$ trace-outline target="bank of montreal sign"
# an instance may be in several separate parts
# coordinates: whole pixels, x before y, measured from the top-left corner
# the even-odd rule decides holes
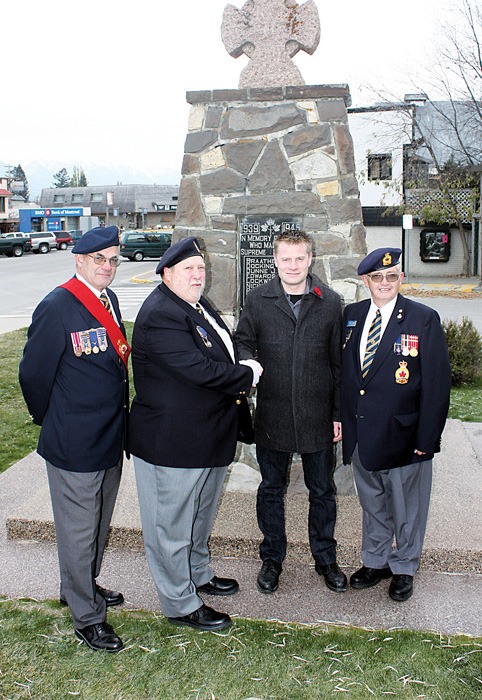
[[[45,217],[47,218],[52,217],[71,216],[69,217],[90,216],[91,214],[91,207],[82,207],[80,208],[53,208],[35,209],[31,211],[31,216],[36,217]]]

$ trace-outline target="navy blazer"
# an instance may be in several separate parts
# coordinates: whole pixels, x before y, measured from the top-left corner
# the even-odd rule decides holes
[[[371,302],[367,300],[346,306],[343,317],[343,339],[341,385],[341,407],[343,438],[343,461],[348,464],[357,443],[362,466],[371,471],[387,469],[429,459],[440,450],[440,441],[448,411],[450,396],[451,372],[444,332],[438,314],[427,306],[407,299],[399,294],[394,309],[366,378],[362,379],[359,352],[361,335]],[[411,355],[401,354],[403,340],[415,349]],[[421,456],[414,453],[415,448],[427,454]]]
[[[128,399],[128,380],[125,366],[108,339],[106,352],[75,355],[71,333],[102,327],[83,304],[66,289],[58,287],[48,294],[35,309],[19,371],[19,378],[24,397],[34,422],[42,426],[38,446],[38,453],[54,466],[71,471],[86,472],[108,469],[120,463],[124,444]],[[111,290],[107,291],[118,320],[121,316],[117,297]]]
[[[134,328],[132,347],[133,372],[136,393],[129,418],[129,448],[131,453],[152,464],[171,467],[198,468],[225,466],[232,462],[236,451],[238,424],[238,407],[236,400],[250,392],[253,374],[249,367],[234,363],[223,341],[205,318],[162,283],[147,298],[138,313]],[[223,329],[229,332],[223,321],[203,296],[200,303]]]

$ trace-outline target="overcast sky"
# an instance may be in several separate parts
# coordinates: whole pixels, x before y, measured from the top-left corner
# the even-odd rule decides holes
[[[61,0],[43,0],[37,3],[2,3],[2,40],[0,50],[4,99],[0,108],[0,161],[14,165],[39,160],[79,164],[89,177],[89,164],[128,165],[150,175],[165,172],[165,184],[175,184],[180,172],[188,115],[185,92],[195,90],[236,88],[247,58],[232,59],[223,46],[220,28],[226,0],[137,0],[129,4],[115,0],[84,0],[78,4]],[[406,0],[402,2],[347,0],[315,0],[320,14],[321,36],[319,47],[311,57],[301,52],[294,58],[307,84],[348,83],[354,105],[370,104],[374,99],[369,90],[370,85],[390,86],[400,99],[416,87],[410,77],[430,61],[428,57],[436,40],[439,20],[460,1]],[[240,9],[244,2],[235,0],[231,3]]]

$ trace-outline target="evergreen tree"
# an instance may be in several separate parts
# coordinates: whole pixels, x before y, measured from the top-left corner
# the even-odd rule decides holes
[[[29,189],[28,181],[25,172],[20,164],[11,169],[11,176],[16,180],[23,180],[23,189],[16,192],[23,197],[26,202],[29,201],[30,196]]]
[[[61,169],[53,176],[53,186],[56,188],[65,188],[70,186],[71,181],[68,175],[66,167]]]

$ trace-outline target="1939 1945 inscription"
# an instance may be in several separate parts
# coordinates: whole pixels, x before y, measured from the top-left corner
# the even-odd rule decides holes
[[[288,231],[301,231],[301,218],[279,215],[265,217],[259,217],[251,216],[243,218],[240,222],[239,249],[240,273],[239,277],[240,281],[240,309],[244,304],[246,294],[252,289],[269,281],[275,274],[275,268],[273,256],[273,240],[275,236]]]

